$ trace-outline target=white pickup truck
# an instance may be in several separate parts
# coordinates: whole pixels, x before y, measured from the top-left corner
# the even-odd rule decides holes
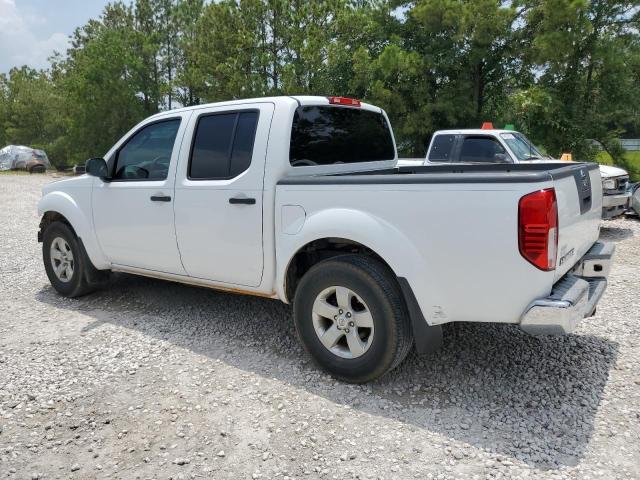
[[[104,157],[88,160],[85,175],[46,185],[38,207],[44,266],[51,283],[60,294],[74,298],[102,285],[109,271],[117,271],[293,302],[295,328],[304,346],[320,366],[338,378],[353,382],[368,382],[398,365],[414,344],[420,353],[439,345],[442,325],[449,322],[495,322],[517,324],[530,333],[570,333],[581,319],[592,315],[604,290],[613,252],[612,245],[598,243],[601,203],[601,180],[596,164],[554,164],[398,167],[395,141],[385,112],[375,106],[340,97],[280,97],[232,101],[179,109],[154,115],[132,128]]]
[[[525,135],[518,131],[487,128],[475,129],[441,130],[434,133],[431,139],[427,152],[426,158],[418,159],[401,159],[398,165],[405,166],[420,164],[425,165],[447,163],[545,163],[562,161],[554,159],[542,154],[529,140]],[[631,193],[628,189],[629,175],[625,170],[617,167],[605,165],[599,165],[602,181],[602,218],[609,219],[623,214],[630,205]]]

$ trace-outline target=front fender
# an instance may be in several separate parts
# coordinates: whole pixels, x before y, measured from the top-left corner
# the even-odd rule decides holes
[[[110,268],[110,264],[104,256],[100,248],[95,235],[91,213],[91,193],[90,189],[77,189],[72,197],[70,193],[62,191],[53,191],[45,194],[40,200],[37,208],[40,218],[47,212],[55,212],[65,217],[76,233],[77,236],[81,239],[90,260],[97,269],[105,269]],[[76,196],[82,197],[77,199]]]
[[[363,211],[343,208],[335,208],[321,211],[308,216],[299,232],[294,235],[278,232],[278,242],[279,246],[276,250],[277,270],[277,285],[278,295],[282,300],[287,300],[285,289],[286,273],[290,263],[298,251],[311,242],[326,238],[340,238],[356,242],[372,250],[386,262],[397,276],[406,278],[418,298],[420,306],[429,323],[429,310],[427,306],[433,303],[430,299],[438,296],[438,285],[432,278],[419,248],[403,233],[387,221]]]

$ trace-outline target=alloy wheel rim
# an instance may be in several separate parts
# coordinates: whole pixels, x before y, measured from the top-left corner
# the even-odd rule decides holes
[[[72,280],[75,265],[73,253],[67,241],[61,237],[56,237],[52,242],[50,248],[50,258],[54,273],[59,280],[66,283]]]
[[[339,357],[349,359],[358,358],[368,351],[372,343],[374,335],[374,323],[370,310],[362,298],[349,288],[341,286],[331,286],[323,290],[317,295],[312,308],[312,313],[314,330],[322,345],[328,350]]]

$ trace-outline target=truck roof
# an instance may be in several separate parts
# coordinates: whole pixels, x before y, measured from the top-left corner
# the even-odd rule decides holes
[[[519,133],[513,130],[497,129],[451,129],[449,130],[439,130],[434,133],[434,136],[440,134],[464,134],[479,135],[507,133]]]
[[[329,105],[329,96],[274,96],[272,97],[264,97],[241,99],[203,104],[173,109],[156,113],[153,117],[165,115],[170,112],[172,113],[189,111],[209,107],[221,107],[239,105],[260,102],[283,103],[290,104],[295,101],[298,105]],[[373,111],[380,113],[382,110],[378,107],[364,102],[360,102],[360,106],[351,108],[359,108]]]

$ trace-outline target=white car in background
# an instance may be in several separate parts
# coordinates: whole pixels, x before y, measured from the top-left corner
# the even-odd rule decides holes
[[[447,163],[463,163],[474,164],[497,163],[501,164],[508,163],[518,164],[525,163],[549,163],[563,160],[552,159],[542,153],[529,141],[525,135],[517,131],[488,128],[474,129],[441,130],[434,133],[427,152],[426,158],[414,159],[401,159],[398,164],[407,166],[419,164],[425,165]],[[614,166],[600,165],[599,169],[602,180],[603,199],[602,204],[602,217],[607,219],[622,215],[629,206],[631,194],[628,190],[629,176],[625,170]]]

